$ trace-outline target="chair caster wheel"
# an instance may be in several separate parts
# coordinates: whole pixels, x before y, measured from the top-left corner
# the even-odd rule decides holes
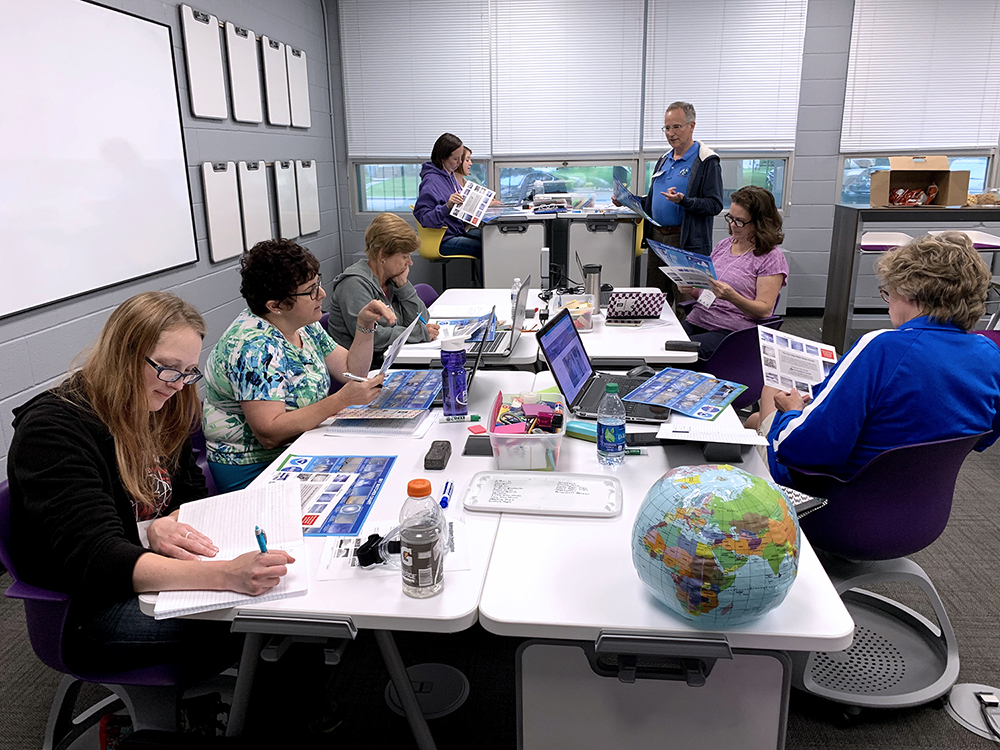
[[[858,706],[841,706],[834,718],[834,722],[839,728],[844,729],[848,728],[856,724],[862,712],[862,708]]]
[[[940,696],[929,703],[928,706],[936,710],[941,710],[947,707],[948,703],[948,694]]]

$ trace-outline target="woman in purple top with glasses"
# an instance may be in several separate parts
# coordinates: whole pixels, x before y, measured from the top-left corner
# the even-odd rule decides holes
[[[730,210],[725,216],[730,234],[713,248],[711,255],[718,279],[712,280],[710,291],[683,286],[680,291],[696,297],[697,302],[682,324],[692,340],[701,342],[700,358],[708,358],[729,333],[755,326],[759,321],[772,315],[781,288],[786,282],[788,267],[779,243],[783,241],[782,222],[772,195],[768,190],[755,186],[746,186],[732,193]]]

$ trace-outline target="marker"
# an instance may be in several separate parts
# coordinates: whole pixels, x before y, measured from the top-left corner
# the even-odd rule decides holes
[[[467,415],[445,416],[439,419],[439,423],[470,422],[477,422],[481,419],[480,415],[474,414]]]
[[[346,379],[351,381],[358,382],[367,383],[369,379],[361,377],[349,372],[345,372],[341,375]]]
[[[418,315],[418,320],[419,318],[420,322],[426,325],[428,321],[424,317],[423,313],[422,313]]]
[[[441,509],[446,509],[448,506],[454,490],[454,485],[451,481],[447,481],[444,486],[440,502]]]
[[[266,534],[259,526],[255,526],[255,534],[258,545],[261,553],[267,553],[266,538]]]
[[[647,449],[643,448],[625,448],[625,455],[648,455]]]

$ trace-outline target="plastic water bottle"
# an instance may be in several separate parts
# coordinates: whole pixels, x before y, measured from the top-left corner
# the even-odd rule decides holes
[[[597,444],[598,460],[601,465],[616,467],[624,463],[625,451],[625,409],[619,396],[617,383],[607,383],[605,395],[601,399],[598,409],[597,424]]]
[[[515,277],[511,289],[511,321],[513,321],[516,315],[516,307],[518,294],[521,283],[521,279],[519,277]]]
[[[443,340],[441,353],[443,388],[443,412],[445,416],[463,416],[468,414],[468,400],[466,374],[466,354],[464,338],[458,337]]]
[[[439,504],[431,495],[431,483],[425,479],[413,479],[408,484],[408,497],[401,509],[399,518],[400,554],[403,593],[415,598],[428,598],[440,592],[443,587],[443,565],[447,542],[447,522],[444,513]]]

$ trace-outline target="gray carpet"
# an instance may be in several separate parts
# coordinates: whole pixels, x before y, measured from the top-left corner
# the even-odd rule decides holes
[[[913,558],[929,572],[944,601],[958,637],[962,664],[959,681],[1000,685],[1000,564],[998,560],[1000,477],[1000,448],[995,447],[983,454],[974,453],[966,460],[958,481],[950,524],[940,539]],[[517,643],[475,629],[455,636],[404,636],[399,643],[405,661],[442,661],[460,667],[472,682],[469,702],[454,715],[430,722],[442,748],[465,746],[458,738],[475,738],[475,745],[485,750],[514,748],[513,652]],[[830,705],[793,693],[786,748],[854,749],[858,748],[915,749],[920,748],[983,749],[997,746],[962,729],[943,711],[929,707],[898,711],[868,711],[847,729],[837,728]],[[0,598],[0,750],[40,747],[49,707],[60,677],[34,658],[25,629],[21,603]],[[380,695],[387,679],[371,640],[364,637],[347,649],[343,666],[317,682],[327,681],[330,697],[338,706],[329,724],[333,732],[294,743],[298,746],[329,746],[367,737],[379,746],[413,747],[404,721],[386,710]],[[302,717],[287,695],[279,711],[272,701],[307,669],[302,662],[316,663],[306,651],[259,679],[250,721],[261,721],[256,737],[268,735],[266,716],[286,727],[285,735],[274,738],[287,747],[287,726],[302,726]],[[818,318],[788,318],[784,330],[818,340]],[[927,610],[917,592],[901,587],[886,592],[921,612]],[[5,574],[0,580],[0,588],[6,588],[11,580]],[[933,418],[933,404],[927,404],[928,418]]]

